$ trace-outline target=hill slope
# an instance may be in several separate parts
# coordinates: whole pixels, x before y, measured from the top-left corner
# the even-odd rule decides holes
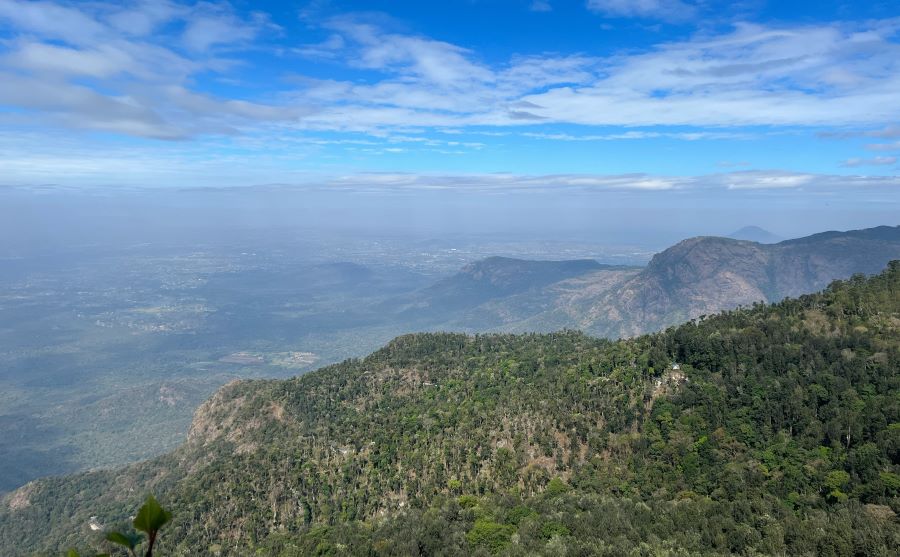
[[[486,258],[467,265],[457,273],[403,299],[391,300],[403,314],[436,312],[440,314],[470,309],[489,301],[524,293],[534,293],[551,284],[599,270],[619,269],[592,260],[536,261],[494,256]]]
[[[824,233],[771,245],[714,237],[701,237],[685,240],[654,256],[646,268],[634,277],[590,300],[582,300],[580,326],[592,333],[613,338],[655,331],[689,319],[759,302],[775,302],[787,297],[818,291],[834,280],[847,278],[856,273],[873,274],[882,269],[887,262],[900,257],[900,227],[884,227],[856,231]]]
[[[117,471],[101,471],[34,482],[0,500],[0,553],[7,555],[101,543],[87,525],[90,516],[109,526],[123,522],[146,492],[153,491],[177,513],[171,528],[163,534],[161,555],[299,555],[538,554],[617,555],[638,550],[647,554],[744,554],[889,555],[900,539],[900,373],[900,264],[895,263],[880,276],[834,284],[823,293],[724,314],[641,338],[611,342],[569,332],[538,336],[422,334],[401,337],[363,360],[352,360],[287,381],[245,381],[229,384],[198,410],[187,443],[169,455]]]
[[[404,298],[395,298],[380,309],[406,325],[421,329],[518,332],[551,331],[570,327],[608,338],[629,337],[658,330],[697,317],[758,302],[771,302],[820,290],[833,280],[847,278],[856,273],[877,274],[889,261],[900,258],[900,227],[880,227],[864,230],[823,233],[771,245],[719,237],[689,238],[655,255],[646,268],[604,266],[594,261],[530,261],[493,257],[470,264],[455,275]]]

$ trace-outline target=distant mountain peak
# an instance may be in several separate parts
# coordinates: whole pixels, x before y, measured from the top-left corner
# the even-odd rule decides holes
[[[766,244],[777,243],[785,239],[773,233],[758,226],[750,225],[742,228],[726,236],[732,239],[750,241]]]

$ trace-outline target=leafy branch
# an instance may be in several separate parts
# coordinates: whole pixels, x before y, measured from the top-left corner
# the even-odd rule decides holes
[[[147,557],[152,557],[158,534],[162,527],[172,519],[172,513],[162,508],[156,499],[150,494],[133,520],[133,527],[138,531],[125,533],[117,531],[108,532],[105,537],[106,540],[126,548],[133,557],[138,557],[138,547],[146,534],[146,545],[143,555]],[[74,549],[70,549],[66,557],[80,557],[79,553]],[[98,554],[94,557],[109,557],[108,554]]]

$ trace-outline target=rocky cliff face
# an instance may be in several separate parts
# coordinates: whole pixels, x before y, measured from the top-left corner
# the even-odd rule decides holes
[[[771,302],[820,290],[834,280],[847,278],[856,273],[874,274],[882,270],[889,261],[900,258],[900,227],[878,227],[859,231],[829,232],[770,245],[718,237],[699,237],[685,240],[656,255],[642,272],[598,297],[584,310],[589,318],[588,330],[604,336],[629,336],[660,329],[678,322],[757,302]]]

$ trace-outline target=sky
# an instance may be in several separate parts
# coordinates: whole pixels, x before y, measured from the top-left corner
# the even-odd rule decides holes
[[[900,2],[653,0],[508,0],[378,1],[86,2],[0,0],[0,186],[19,188],[175,188],[288,187],[325,191],[414,196],[435,191],[481,199],[540,194],[534,205],[677,208],[702,206],[707,210],[756,211],[746,219],[763,223],[766,209],[777,209],[783,231],[810,210],[857,216],[840,225],[885,224],[900,206]]]

